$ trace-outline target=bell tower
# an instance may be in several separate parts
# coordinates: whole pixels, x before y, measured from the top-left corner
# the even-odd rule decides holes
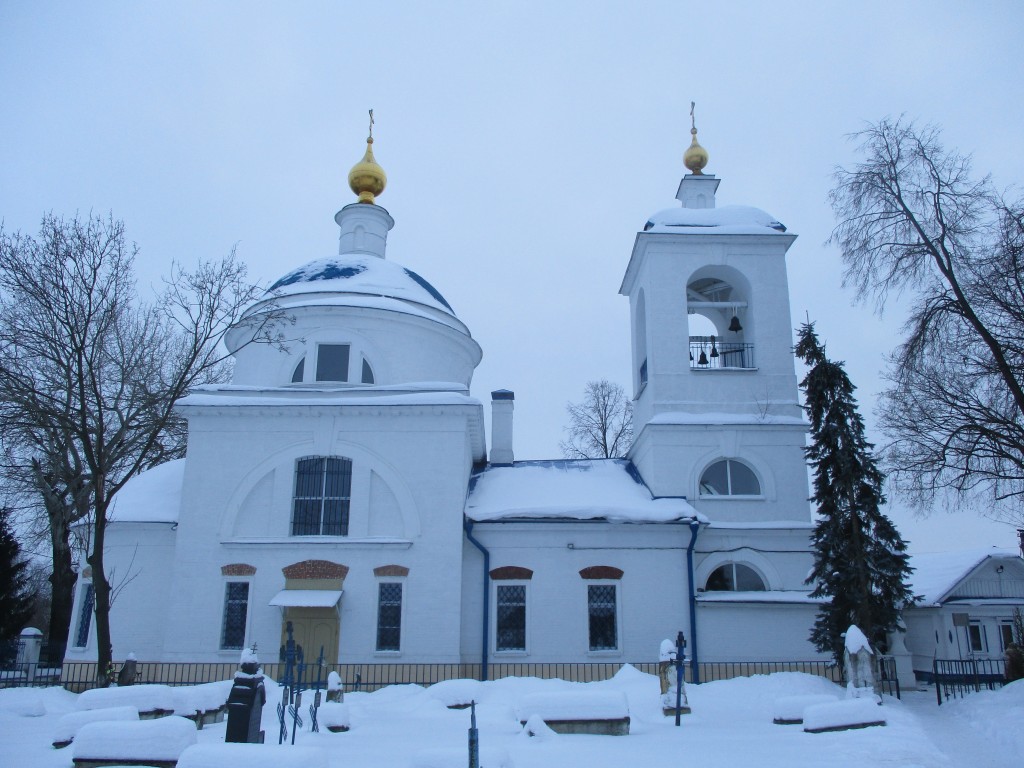
[[[683,162],[690,173],[684,174],[675,197],[682,205],[655,213],[638,233],[619,293],[630,298],[635,439],[629,457],[656,496],[685,496],[700,509],[719,519],[809,519],[803,450],[805,430],[796,382],[785,257],[796,236],[765,212],[754,207],[716,204],[720,179],[704,172],[710,155],[698,142],[695,121]]]

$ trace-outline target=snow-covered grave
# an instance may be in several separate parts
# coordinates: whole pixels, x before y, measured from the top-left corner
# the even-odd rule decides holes
[[[451,709],[467,709],[473,701],[479,701],[482,683],[476,680],[462,679],[444,681],[433,685],[427,689],[430,696],[436,699]]]
[[[347,732],[351,726],[351,717],[348,705],[341,702],[326,702],[319,707],[318,718],[319,724],[332,733]]]
[[[329,702],[342,702],[344,698],[344,682],[338,673],[332,670],[328,675],[326,700]]]
[[[176,687],[173,691],[175,700],[174,713],[192,719],[199,727],[224,720],[227,708],[227,701],[233,683],[230,679],[197,685]]]
[[[837,696],[828,694],[807,694],[802,695],[782,697],[776,700],[773,713],[773,722],[780,725],[797,724],[803,723],[804,711],[810,706],[838,701]]]
[[[74,739],[78,731],[88,723],[110,721],[139,721],[138,710],[133,706],[120,706],[115,707],[77,711],[68,713],[61,717],[53,731],[52,743],[55,748],[62,748],[68,746]]]
[[[882,709],[872,698],[855,698],[846,700],[813,705],[806,708],[803,713],[803,731],[810,733],[817,733],[855,729],[886,725],[886,719]]]
[[[686,685],[694,712],[678,727],[662,714],[658,678],[625,665],[612,679],[589,683],[514,677],[464,685],[473,688],[483,767],[491,768],[505,751],[515,768],[574,765],[596,768],[677,764],[682,753],[692,764],[782,768],[828,764],[830,768],[863,768],[867,765],[927,766],[933,768],[1017,766],[1024,751],[1024,729],[1020,728],[1020,714],[1024,709],[1024,680],[937,706],[934,692],[905,691],[902,700],[889,699],[872,713],[884,712],[887,726],[829,734],[806,734],[801,727],[785,728],[771,723],[778,699],[791,696],[819,695],[844,696],[844,689],[819,676],[790,672]],[[224,744],[226,722],[192,730],[204,750],[197,755],[218,768],[264,768],[270,759],[275,768],[312,746],[326,753],[327,768],[411,768],[442,757],[437,750],[462,757],[457,766],[465,766],[470,712],[446,708],[447,693],[414,685],[395,685],[372,692],[345,692],[353,728],[346,735],[311,731],[309,717],[292,739],[291,722],[285,746],[277,746],[279,724],[275,706],[263,707],[261,729],[265,731],[267,744]],[[72,747],[56,751],[50,741],[60,717],[77,709],[78,694],[54,688],[0,690],[0,765],[4,768],[71,768]],[[529,737],[518,716],[518,704],[532,694],[561,692],[577,694],[617,692],[629,703],[630,739],[613,739],[553,734],[538,716],[527,725],[538,735]],[[281,701],[281,688],[268,679],[268,701]],[[310,757],[303,766],[325,767]],[[133,723],[107,723],[120,729]],[[218,746],[211,758],[205,747]]]
[[[172,687],[159,684],[144,684],[129,686],[91,689],[80,694],[77,705],[80,710],[100,709],[121,706],[132,706],[137,709],[140,719],[152,719],[172,714],[178,704],[178,700]]]
[[[99,768],[103,766],[142,765],[158,768],[174,768],[181,754],[190,746],[197,743],[197,732],[194,722],[178,716],[168,716],[157,719],[137,721],[108,721],[88,723],[80,729],[72,745],[72,755],[75,768]]]
[[[557,734],[628,735],[630,722],[628,701],[623,693],[612,691],[581,690],[570,692],[537,693],[526,696],[519,703],[519,721],[524,727],[532,716],[538,716]]]
[[[210,744],[191,745],[181,754],[176,768],[328,768],[329,764],[326,750],[319,747],[304,746],[224,743],[226,744]]]

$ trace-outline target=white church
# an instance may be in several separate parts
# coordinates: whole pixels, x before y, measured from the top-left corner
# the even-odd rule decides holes
[[[241,648],[254,645],[275,657],[288,621],[310,660],[323,649],[326,662],[478,664],[656,660],[660,642],[683,630],[695,661],[823,659],[807,640],[817,608],[804,581],[812,564],[804,424],[795,373],[785,257],[796,236],[759,208],[716,205],[719,178],[702,172],[708,160],[694,129],[674,207],[655,213],[637,235],[619,290],[630,302],[635,440],[625,460],[515,461],[513,450],[513,392],[491,392],[492,428],[488,446],[482,402],[469,391],[482,350],[436,287],[387,257],[387,235],[396,222],[376,201],[387,180],[369,145],[348,179],[358,199],[335,214],[341,237],[337,256],[316,260],[282,276],[246,314],[251,318],[278,308],[294,319],[287,350],[249,342],[241,325],[226,338],[235,361],[232,383],[195,390],[177,405],[188,421],[188,456],[139,476],[120,493],[108,529],[107,564],[122,586],[111,615],[114,659],[133,653],[141,661],[236,661]],[[96,659],[88,570],[80,578],[67,660]],[[701,315],[716,333],[697,336],[689,323]]]

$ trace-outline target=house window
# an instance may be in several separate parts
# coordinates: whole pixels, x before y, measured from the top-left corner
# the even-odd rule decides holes
[[[87,582],[83,588],[83,595],[81,600],[79,617],[77,629],[75,636],[75,647],[80,648],[86,647],[88,640],[94,606],[95,598],[94,586],[92,582]]]
[[[761,494],[760,484],[754,472],[747,466],[739,461],[728,459],[724,459],[715,462],[708,467],[701,476],[699,489],[701,496],[756,496]]]
[[[400,650],[402,601],[402,583],[386,582],[378,584],[378,614],[376,651],[396,652]]]
[[[249,582],[230,582],[226,583],[221,640],[221,648],[226,650],[243,648],[245,644],[249,590]]]
[[[349,345],[339,344],[320,344],[317,348],[317,360],[316,381],[343,382],[348,382],[349,354]]]
[[[617,650],[617,623],[616,584],[590,584],[588,588],[589,640],[589,647],[591,651],[598,651]]]
[[[292,374],[291,383],[302,383],[304,376],[304,370],[305,358],[302,358],[296,366]]]
[[[1005,652],[1009,645],[1014,643],[1013,626],[1012,620],[1008,619],[1001,619],[1000,622],[999,627],[1001,650]]]
[[[971,620],[968,626],[968,639],[971,652],[987,652],[988,648],[987,637],[987,633],[984,627],[979,620]]]
[[[344,536],[348,535],[352,464],[349,459],[338,457],[308,457],[297,460],[292,523],[292,535],[301,536],[307,535]]]
[[[496,651],[526,651],[526,584],[501,584],[496,587]]]
[[[727,563],[715,569],[708,578],[705,589],[709,591],[765,591],[766,587],[760,576],[749,566],[739,563]]]
[[[362,363],[361,384],[374,384],[375,382],[373,371],[368,362],[364,357]]]

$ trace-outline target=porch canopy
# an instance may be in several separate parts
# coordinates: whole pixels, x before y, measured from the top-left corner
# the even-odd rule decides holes
[[[336,606],[342,597],[343,590],[284,589],[277,593],[269,602],[269,606],[305,608],[331,608]]]

